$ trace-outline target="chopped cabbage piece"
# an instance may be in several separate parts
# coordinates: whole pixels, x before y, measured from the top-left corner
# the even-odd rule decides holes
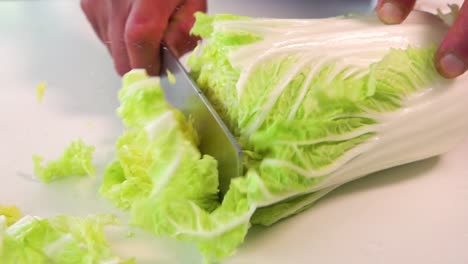
[[[10,226],[21,218],[22,214],[21,210],[15,206],[4,206],[0,205],[0,216],[4,216],[5,218],[5,222],[6,226]]]
[[[95,168],[92,162],[92,155],[95,148],[87,145],[81,140],[77,140],[72,142],[65,150],[61,157],[54,161],[49,161],[46,165],[42,165],[43,157],[36,155],[33,156],[34,167],[34,171],[37,177],[43,182],[47,183],[72,176],[85,176],[89,175],[91,176],[95,175]]]
[[[99,215],[82,218],[63,215],[59,215],[50,219],[43,219],[32,216],[26,216],[7,228],[1,228],[1,216],[0,219],[0,259],[5,263],[30,264],[28,263],[43,264],[57,263],[66,264],[112,263],[119,264],[126,264],[135,263],[133,258],[125,260],[118,257],[111,251],[104,235],[104,226],[116,223],[116,219],[112,216],[108,215]]]

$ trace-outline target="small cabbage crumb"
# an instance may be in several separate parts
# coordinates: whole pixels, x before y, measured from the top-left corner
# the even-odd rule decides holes
[[[88,146],[81,140],[75,140],[65,150],[61,157],[54,161],[50,161],[45,165],[41,165],[44,159],[40,156],[36,155],[33,156],[34,168],[35,175],[42,181],[46,183],[71,176],[85,176],[89,175],[91,176],[95,175],[95,168],[92,162],[92,155],[95,149],[93,146]]]
[[[44,82],[40,82],[36,87],[36,94],[37,100],[40,104],[42,102],[44,95],[46,87],[46,83]]]
[[[0,216],[4,216],[6,219],[6,226],[9,226],[13,224],[19,220],[22,216],[22,211],[21,213],[20,209],[15,206],[4,206],[0,205]]]
[[[126,235],[127,238],[131,238],[135,236],[135,233],[132,231],[128,231]]]
[[[175,84],[176,83],[176,79],[172,72],[168,69],[166,71],[168,78],[168,79],[171,84]]]

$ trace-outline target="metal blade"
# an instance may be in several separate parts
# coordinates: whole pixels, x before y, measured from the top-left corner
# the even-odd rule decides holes
[[[172,105],[177,108],[187,117],[194,121],[194,126],[200,138],[200,150],[202,154],[206,154],[212,156],[218,161],[218,165],[220,185],[220,190],[224,194],[229,187],[230,179],[242,175],[242,154],[241,149],[234,137],[212,106],[190,77],[184,67],[168,48],[163,47],[162,52],[161,84],[165,93],[166,100]],[[172,85],[167,75],[167,69],[174,75],[176,82]]]

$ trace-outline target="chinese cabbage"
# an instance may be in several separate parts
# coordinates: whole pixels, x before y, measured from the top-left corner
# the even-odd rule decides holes
[[[450,81],[439,76],[434,66],[433,59],[437,46],[448,29],[437,17],[414,11],[402,25],[385,26],[374,16],[319,19],[269,19],[222,15],[209,16],[199,13],[192,32],[206,39],[194,52],[188,61],[192,76],[233,132],[244,150],[246,175],[231,180],[229,189],[222,199],[218,199],[218,176],[216,161],[210,156],[202,156],[197,148],[198,138],[189,121],[178,111],[166,103],[158,78],[150,77],[142,70],[133,70],[125,75],[119,95],[121,106],[118,111],[127,127],[116,146],[116,155],[105,174],[100,192],[122,208],[130,211],[132,223],[161,236],[167,236],[196,243],[207,261],[215,261],[233,254],[252,224],[268,225],[309,208],[317,199],[343,184],[376,171],[445,153],[468,135],[468,122],[463,114],[468,111],[468,89],[464,88],[468,76]]]
[[[414,11],[403,24],[392,26],[382,25],[375,15],[314,19],[272,19],[264,18],[216,19],[200,13],[193,31],[206,39],[191,56],[188,62],[196,81],[239,140],[244,150],[255,156],[255,160],[247,161],[249,172],[245,178],[256,174],[256,185],[263,195],[253,196],[248,200],[257,208],[250,223],[269,225],[280,219],[304,210],[319,198],[340,185],[376,171],[445,153],[468,135],[468,122],[463,115],[468,109],[465,102],[468,98],[467,75],[454,80],[445,80],[436,71],[433,60],[437,47],[447,30],[447,26],[436,16]]]

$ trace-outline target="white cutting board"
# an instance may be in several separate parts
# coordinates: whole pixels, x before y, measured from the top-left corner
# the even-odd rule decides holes
[[[97,196],[98,180],[73,180],[45,185],[33,179],[31,157],[33,153],[42,154],[47,158],[55,158],[71,140],[81,137],[84,141],[97,147],[96,160],[101,172],[105,163],[112,159],[113,143],[121,131],[121,125],[114,113],[117,106],[116,93],[120,86],[120,79],[115,74],[105,49],[97,40],[87,24],[76,1],[2,2],[0,9],[0,204],[15,204],[28,214],[46,217],[61,213],[83,216],[90,213],[105,212],[120,213],[112,205]],[[468,258],[468,141],[443,156],[382,172],[346,185],[329,195],[304,213],[281,222],[268,229],[254,228],[235,256],[225,262],[231,264],[285,264],[386,263],[467,264]],[[325,4],[311,1],[225,1],[209,1],[211,12],[233,12],[248,15],[287,17],[315,17],[342,13],[337,7],[350,12],[366,9],[367,2],[361,1],[329,1]],[[194,246],[167,239],[154,238],[139,231],[134,238],[124,238],[125,230],[117,229],[110,233],[110,240],[117,253],[124,256],[136,256],[140,263],[180,263],[187,264],[200,263],[200,257]],[[35,87],[40,81],[48,82],[44,100],[40,105],[36,100]]]

